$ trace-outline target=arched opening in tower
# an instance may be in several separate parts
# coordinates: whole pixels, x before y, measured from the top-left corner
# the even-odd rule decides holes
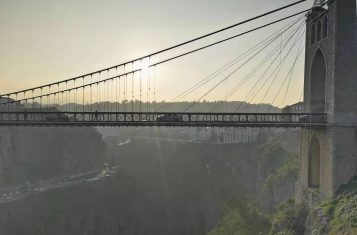
[[[311,140],[310,146],[309,161],[309,178],[308,176],[309,183],[309,187],[315,188],[319,188],[320,184],[320,162],[321,158],[320,153],[320,144],[317,137],[313,136]]]
[[[327,17],[324,17],[323,22],[323,38],[326,38],[328,35],[328,24]]]
[[[311,66],[311,77],[310,75],[311,83],[311,88],[310,111],[313,113],[320,113],[325,112],[325,94],[326,86],[325,88],[326,80],[326,65],[325,58],[321,50],[318,50],[315,55]]]
[[[316,32],[315,25],[313,25],[311,31],[311,44],[312,46],[315,42]]]
[[[316,31],[316,42],[320,41],[321,39],[322,26],[321,21],[318,21]]]

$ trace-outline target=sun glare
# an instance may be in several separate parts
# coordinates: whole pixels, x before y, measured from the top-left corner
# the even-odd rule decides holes
[[[144,64],[146,65],[142,65],[141,70],[141,72],[143,77],[148,77],[150,74],[150,68],[148,64]]]
[[[143,60],[137,63],[135,63],[133,69],[136,70],[140,70],[141,72],[142,77],[144,78],[150,76],[150,63],[149,59],[143,59]]]

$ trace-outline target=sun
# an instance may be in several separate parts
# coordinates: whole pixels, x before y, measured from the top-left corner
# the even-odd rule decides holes
[[[150,63],[149,59],[146,59],[142,61],[139,67],[139,68],[141,71],[142,76],[143,78],[151,76],[150,75]]]

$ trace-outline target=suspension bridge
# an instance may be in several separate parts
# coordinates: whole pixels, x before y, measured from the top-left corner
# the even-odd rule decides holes
[[[130,61],[69,79],[0,95],[0,126],[176,126],[199,127],[278,127],[284,128],[318,126],[325,126],[327,122],[327,115],[322,111],[315,112],[302,110],[298,112],[287,109],[283,112],[276,111],[273,107],[277,105],[279,99],[284,106],[292,86],[292,80],[296,66],[305,48],[305,15],[312,13],[313,7],[249,29],[234,35],[191,50],[178,53],[174,51],[185,46],[228,30],[286,10],[307,1],[301,0],[216,31]],[[162,103],[156,101],[157,93],[156,87],[157,69],[161,65],[230,41],[283,22],[287,22],[276,31],[192,86],[178,94],[168,102]],[[194,112],[194,107],[204,100],[227,81],[238,74],[236,83],[227,91],[222,99],[216,102],[210,109],[203,112]],[[238,93],[244,90],[244,100],[232,111],[226,112],[221,108]],[[206,89],[182,110],[170,111],[174,105],[187,97],[197,94],[198,89]],[[155,57],[173,51],[174,55],[160,60]],[[247,112],[250,103],[256,103],[256,110]],[[302,102],[303,92],[299,99],[295,102]],[[324,7],[327,3],[319,3],[319,7]],[[241,71],[248,68],[249,71],[245,73]],[[324,33],[322,29],[320,33],[324,38]]]
[[[301,128],[300,139],[299,177],[296,187],[296,202],[315,205],[327,198],[332,197],[338,192],[340,186],[347,183],[355,175],[357,162],[357,108],[356,104],[357,72],[357,31],[356,0],[316,0],[313,7],[292,14],[294,7],[308,0],[301,0],[246,20],[139,58],[100,70],[65,80],[0,95],[0,126],[150,126],[223,127],[245,127],[260,128],[264,127],[293,128]],[[171,82],[168,75],[158,83],[161,66],[178,59],[183,60],[191,55],[233,41],[246,35],[251,35],[264,29],[268,30],[266,38],[258,37],[260,41],[224,64],[207,76],[190,86],[185,81],[168,93],[174,97],[167,102],[158,102],[158,86],[164,81]],[[303,86],[296,98],[297,83],[294,78],[303,54],[305,57]],[[221,33],[249,24],[243,31],[225,38],[216,39]],[[225,86],[224,97],[217,98],[216,91]],[[211,42],[198,47],[195,43],[210,38]],[[215,97],[215,102],[206,103],[205,99]],[[271,21],[267,20],[267,16],[280,17]],[[187,45],[191,45],[191,50],[182,48]],[[205,65],[205,72],[213,67]],[[202,112],[201,105],[205,103],[205,108]],[[190,96],[193,101],[185,102]],[[282,17],[288,10],[290,14]],[[271,29],[274,24],[277,31]],[[290,97],[295,92],[295,99]],[[252,22],[254,27],[248,26]]]

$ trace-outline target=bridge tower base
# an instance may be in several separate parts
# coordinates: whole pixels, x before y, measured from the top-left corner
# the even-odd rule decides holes
[[[296,184],[296,192],[295,196],[298,203],[305,203],[313,207],[325,199],[333,197],[338,191],[341,185],[346,184],[357,172],[357,31],[356,0],[336,0],[331,2],[325,7],[315,7],[306,18],[306,42],[304,92],[304,101],[305,111],[311,113],[318,113],[325,112],[327,116],[327,125],[323,127],[312,126],[301,130],[299,178]]]

